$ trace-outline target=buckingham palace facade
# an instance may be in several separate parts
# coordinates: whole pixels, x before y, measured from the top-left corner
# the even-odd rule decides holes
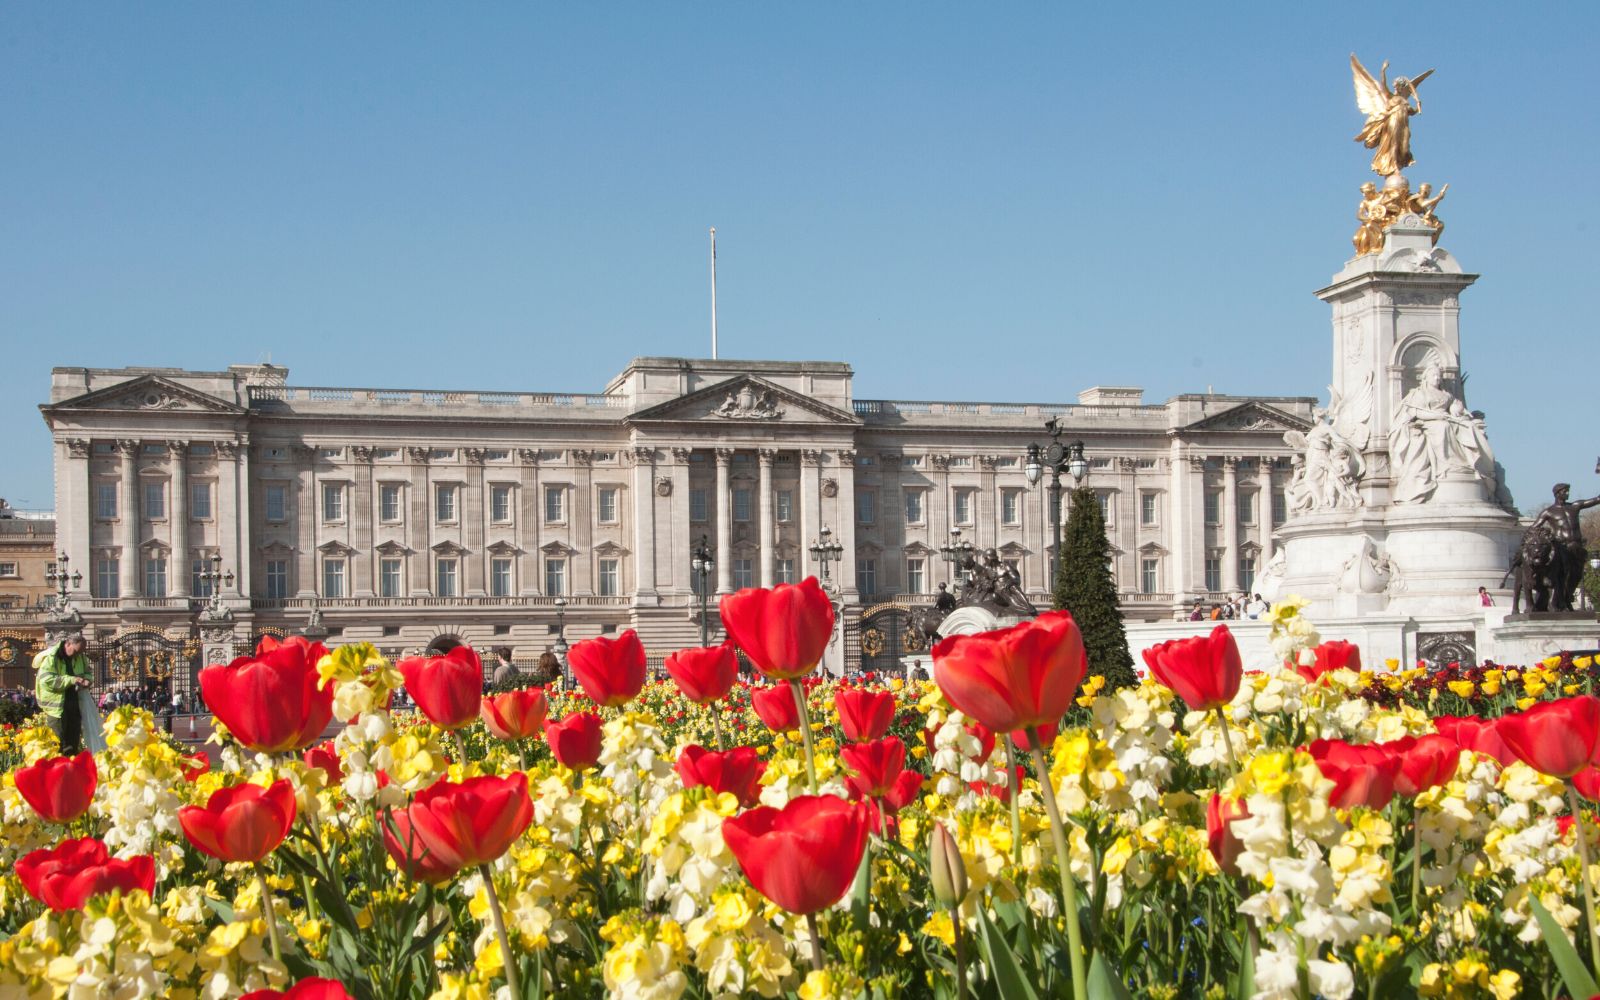
[[[817,574],[810,548],[826,528],[841,550],[831,570],[850,616],[874,605],[923,602],[953,570],[940,553],[957,537],[1013,563],[1036,604],[1047,605],[1053,554],[1049,490],[1027,483],[1025,457],[1051,417],[1087,447],[1088,476],[1106,515],[1114,572],[1129,619],[1167,619],[1191,602],[1246,588],[1273,553],[1272,527],[1284,519],[1291,450],[1282,435],[1311,426],[1313,399],[1190,394],[1147,405],[1139,388],[1088,388],[1071,404],[856,399],[848,363],[635,358],[598,394],[298,387],[281,366],[249,365],[220,370],[55,368],[43,416],[53,435],[58,545],[82,577],[72,603],[100,636],[131,628],[186,629],[203,607],[225,609],[240,638],[299,630],[314,611],[335,637],[403,650],[449,635],[481,647],[509,645],[525,660],[550,646],[560,611],[568,641],[634,626],[654,654],[698,641],[700,603],[691,555],[702,539],[716,566],[706,586],[714,594]]]

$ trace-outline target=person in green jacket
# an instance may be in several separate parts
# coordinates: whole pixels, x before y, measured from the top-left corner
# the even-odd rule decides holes
[[[36,674],[36,699],[50,726],[57,734],[60,747],[58,752],[64,756],[76,754],[82,748],[82,720],[77,690],[91,685],[92,669],[84,652],[85,644],[82,635],[72,635],[38,653],[32,662]]]

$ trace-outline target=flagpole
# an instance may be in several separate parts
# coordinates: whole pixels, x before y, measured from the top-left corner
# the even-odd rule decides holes
[[[710,237],[711,312],[711,357],[714,361],[718,356],[716,281],[716,229],[712,226],[709,231]]]

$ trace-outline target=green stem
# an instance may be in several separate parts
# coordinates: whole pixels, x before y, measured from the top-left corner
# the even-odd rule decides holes
[[[713,726],[718,749],[720,751],[725,751],[726,747],[722,728],[720,722],[720,710],[714,701],[711,706],[713,717]]]
[[[952,922],[954,942],[954,954],[956,966],[955,1000],[965,1000],[966,963],[962,927],[959,911],[959,907],[950,907],[950,917]]]
[[[1064,825],[1059,811],[1053,786],[1042,750],[1037,744],[1037,734],[1030,734],[1030,742],[1035,744],[1030,751],[1040,785],[1051,827],[1060,873],[1064,915],[1068,933],[1073,995],[1076,1000],[1087,1000],[1088,995],[1081,929],[1077,906],[1075,882],[1070,865],[1070,854]]]
[[[479,865],[480,873],[484,881],[493,924],[500,947],[507,984],[513,997],[521,997],[522,993],[516,969],[516,959],[510,948],[501,907],[493,883],[492,872],[487,862]]]
[[[1221,728],[1223,741],[1228,762],[1233,775],[1240,773],[1236,755],[1233,746],[1228,721],[1220,706],[1214,710]]]
[[[464,739],[461,734],[459,729],[450,730],[451,736],[457,749],[460,764],[464,769],[468,763],[467,748]]]
[[[813,970],[821,972],[823,968],[821,941],[815,913],[807,913],[806,918],[811,944],[811,959]]]
[[[271,950],[274,960],[281,963],[282,959],[281,945],[271,891],[263,867],[257,862],[255,869],[261,901],[261,906],[268,931]]]
[[[1575,821],[1580,860],[1580,879],[1583,886],[1588,928],[1588,936],[1591,955],[1591,969],[1600,970],[1600,927],[1597,927],[1594,893],[1589,870],[1589,852],[1581,804],[1574,786],[1567,782],[1567,796]]]
[[[819,793],[819,784],[817,779],[814,758],[813,741],[802,680],[794,678],[790,682],[797,708],[802,735],[810,794],[815,795]]]
[[[1018,776],[1017,749],[1011,737],[1008,733],[1004,738],[1008,757],[1008,770],[1009,802],[1012,842],[1011,858],[1014,865],[1020,863],[1021,832],[1019,795],[1020,791],[1020,781]]]
[[[1414,852],[1411,883],[1411,905],[1413,921],[1420,916],[1420,876],[1422,857],[1422,845],[1420,833],[1420,810],[1413,810]]]
[[[517,740],[515,744],[516,745],[522,770],[525,772],[529,770],[529,764],[527,756],[526,749],[522,740]]]

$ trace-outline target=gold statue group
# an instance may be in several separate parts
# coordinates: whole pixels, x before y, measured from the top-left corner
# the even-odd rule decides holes
[[[1381,251],[1387,229],[1406,215],[1415,215],[1432,230],[1432,241],[1436,245],[1445,225],[1435,212],[1448,190],[1448,183],[1435,195],[1430,184],[1424,183],[1413,193],[1401,171],[1415,162],[1410,149],[1410,116],[1422,112],[1417,87],[1432,73],[1431,69],[1414,78],[1396,77],[1391,87],[1387,76],[1388,62],[1384,61],[1377,81],[1352,53],[1351,62],[1358,107],[1368,118],[1355,139],[1374,151],[1371,169],[1385,179],[1381,189],[1373,182],[1364,183],[1357,215],[1360,226],[1352,239],[1358,256]]]

